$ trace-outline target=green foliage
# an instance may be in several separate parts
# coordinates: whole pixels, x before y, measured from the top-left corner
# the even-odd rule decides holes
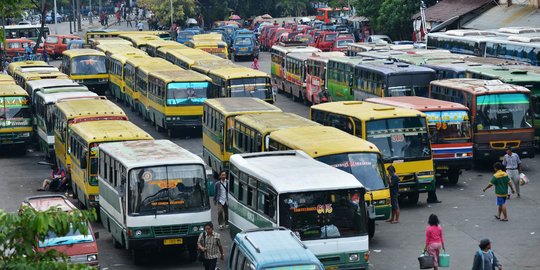
[[[170,20],[171,4],[169,0],[166,1],[162,0],[141,0],[137,1],[138,5],[149,9],[154,12],[156,17],[162,25],[170,25]],[[197,10],[197,3],[193,0],[172,0],[173,12],[173,17],[175,21],[180,22],[184,22],[188,17],[192,17],[196,14]]]
[[[79,265],[68,263],[66,255],[54,250],[42,252],[36,250],[38,241],[44,240],[50,231],[58,235],[66,235],[71,229],[78,230],[84,234],[90,233],[87,226],[88,221],[95,220],[96,216],[95,212],[80,211],[68,212],[64,212],[58,208],[53,208],[43,212],[40,212],[24,205],[18,213],[7,213],[0,209],[0,253],[0,269],[37,269],[91,269],[83,265]]]

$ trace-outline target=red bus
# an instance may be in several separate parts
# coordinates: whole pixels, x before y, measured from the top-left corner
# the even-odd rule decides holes
[[[457,184],[461,169],[471,169],[473,158],[472,132],[470,122],[469,109],[462,104],[452,102],[413,96],[401,96],[399,97],[373,98],[367,99],[365,101],[386,105],[418,110],[426,114],[427,122],[431,140],[433,157],[436,174],[442,177],[447,177],[451,184]]]
[[[308,57],[306,65],[306,84],[304,96],[309,104],[317,104],[321,103],[322,92],[326,86],[326,72],[328,60],[334,58],[341,57],[345,57],[344,53],[340,52],[322,52],[318,53],[312,53],[312,55]]]
[[[315,19],[323,22],[327,24],[337,22],[337,20],[341,15],[342,12],[347,13],[351,10],[350,9],[346,7],[342,8],[330,8],[326,7],[328,8],[317,8],[317,14],[315,18]]]
[[[473,133],[473,155],[475,160],[498,160],[503,156],[507,147],[511,147],[522,157],[532,158],[535,154],[533,116],[530,103],[530,92],[526,87],[503,83],[498,80],[464,79],[456,79],[437,80],[431,82],[429,94],[431,98],[459,103],[471,109],[471,122]]]

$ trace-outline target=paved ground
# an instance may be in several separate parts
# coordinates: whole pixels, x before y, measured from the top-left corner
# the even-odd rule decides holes
[[[401,223],[393,225],[378,221],[375,238],[370,242],[372,269],[418,269],[417,257],[424,246],[424,231],[428,216],[432,213],[439,215],[444,229],[447,251],[451,256],[452,269],[470,269],[478,241],[483,238],[490,238],[493,242],[493,249],[506,269],[540,269],[540,256],[538,256],[538,247],[540,243],[540,197],[540,184],[535,180],[540,179],[540,159],[536,158],[524,160],[527,175],[531,178],[531,183],[522,189],[522,198],[509,200],[510,221],[505,223],[495,220],[494,216],[496,209],[493,189],[483,194],[482,190],[492,175],[490,170],[480,168],[464,172],[457,186],[447,186],[444,182],[438,192],[441,204],[429,205],[425,203],[425,196],[421,196],[419,205],[402,205]],[[40,153],[30,152],[24,157],[15,157],[3,150],[0,153],[1,182],[3,187],[0,191],[0,208],[10,211],[15,211],[25,197],[39,194],[35,190],[49,173],[48,167],[36,165],[41,159]],[[197,263],[187,264],[180,254],[160,254],[151,259],[157,263],[143,266],[134,266],[127,251],[114,249],[109,235],[100,224],[95,224],[101,236],[98,242],[100,250],[100,259],[103,269],[176,269],[180,267],[188,269],[200,269],[201,265]],[[191,130],[184,130],[171,140],[198,155],[202,155],[202,146],[199,132]],[[296,113],[304,117],[308,117],[308,108],[279,94],[277,105],[285,111]],[[158,133],[147,123],[124,108],[130,115],[130,119],[157,139],[166,137],[165,133]],[[261,70],[269,71],[269,55],[263,52],[260,59]],[[225,230],[222,234],[226,248],[230,246],[230,238]],[[250,62],[241,62],[242,65],[249,66]],[[227,268],[221,263],[220,269]]]

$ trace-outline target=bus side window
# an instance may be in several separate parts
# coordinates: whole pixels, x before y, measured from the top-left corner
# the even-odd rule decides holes
[[[247,205],[252,208],[255,209],[256,209],[257,203],[257,180],[254,178],[250,176],[249,178],[249,182],[247,188]]]
[[[245,198],[244,193],[246,192],[247,186],[246,188],[248,177],[245,173],[241,172],[240,173],[239,177],[238,194],[238,200],[244,203],[245,205]]]
[[[357,119],[353,119],[355,126],[355,131],[354,135],[361,138],[363,137],[362,127],[362,123],[361,121]]]

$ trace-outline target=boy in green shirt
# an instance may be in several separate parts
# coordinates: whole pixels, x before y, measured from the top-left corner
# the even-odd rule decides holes
[[[507,196],[508,187],[512,188],[511,189],[513,194],[515,193],[514,186],[513,188],[512,182],[507,173],[503,171],[503,166],[500,162],[496,162],[494,165],[495,174],[494,175],[487,187],[483,189],[484,192],[491,187],[495,185],[495,193],[497,197],[498,213],[495,218],[502,221],[508,221],[507,213],[507,209],[505,204]],[[504,219],[500,219],[501,213],[504,215]]]

